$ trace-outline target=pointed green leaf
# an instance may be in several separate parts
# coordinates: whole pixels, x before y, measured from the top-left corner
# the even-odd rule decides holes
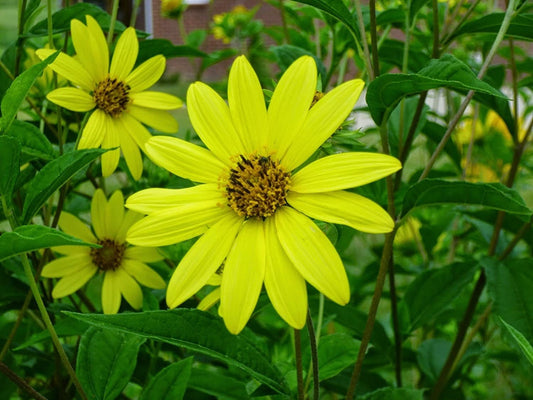
[[[53,62],[59,53],[58,51],[41,62],[29,68],[21,74],[13,81],[2,99],[0,106],[2,117],[0,120],[0,132],[7,131],[15,118],[18,110],[25,98],[28,92],[33,85],[35,81],[42,73],[49,63]]]
[[[21,145],[21,152],[27,155],[40,158],[44,160],[51,160],[54,156],[54,151],[50,142],[42,132],[34,125],[26,121],[14,120],[5,135],[18,139]]]
[[[504,325],[520,347],[522,351],[530,363],[533,365],[533,347],[529,341],[525,337],[522,333],[511,325],[506,322],[500,317],[499,318]]]
[[[70,318],[63,318],[61,319],[57,319],[54,324],[54,328],[56,332],[59,337],[75,336],[79,336],[83,334],[89,327],[89,325],[81,321]],[[24,342],[15,348],[14,351],[19,351],[27,347],[32,346],[45,340],[49,340],[50,334],[48,330],[44,330],[36,333],[32,335]]]
[[[5,197],[8,204],[11,204],[11,198],[20,169],[20,143],[15,139],[4,135],[0,137],[0,195]]]
[[[227,369],[217,368],[213,368],[213,364],[204,369],[199,366],[192,369],[191,375],[189,381],[188,386],[198,391],[211,395],[218,399],[233,400],[249,400],[250,396],[247,391],[244,383],[236,379],[228,373],[226,373]]]
[[[0,261],[19,254],[40,249],[56,246],[73,245],[81,245],[94,247],[97,245],[84,242],[80,239],[71,236],[52,228],[40,225],[25,225],[17,227],[13,232],[6,232],[0,235]]]
[[[446,131],[446,127],[432,121],[426,121],[425,125],[423,126],[422,131],[430,140],[436,144],[440,142]],[[460,171],[462,170],[461,161],[462,157],[455,142],[451,136],[450,139],[445,143],[444,151],[450,158],[458,169]]]
[[[142,313],[110,315],[66,313],[68,315],[93,325],[117,331],[128,332],[144,337],[182,347],[201,353],[243,369],[259,381],[269,386],[278,392],[284,394],[289,392],[281,374],[244,334],[232,335],[226,329],[221,319],[208,313],[193,309],[184,309],[180,308],[174,310],[142,312]]]
[[[424,390],[405,388],[394,388],[388,387],[386,388],[382,388],[358,398],[361,400],[423,400]]]
[[[190,357],[170,365],[159,372],[150,382],[146,388],[142,393],[140,400],[167,400],[165,399],[179,400],[183,399],[191,373],[193,357]]]
[[[413,20],[420,9],[427,4],[431,0],[411,0],[410,5],[410,11],[409,9],[410,15],[410,20],[413,21]]]
[[[327,71],[321,59],[312,53],[300,47],[295,46],[291,45],[281,45],[272,47],[271,49],[277,59],[278,64],[282,73],[298,58],[304,55],[307,55],[313,57],[315,61],[317,67],[318,73],[321,77],[324,85],[327,75]]]
[[[85,333],[81,338],[76,366],[76,373],[89,398],[103,400],[111,400],[118,397],[130,379],[136,366],[138,352],[145,339],[119,332],[91,327]]]
[[[448,40],[448,42],[462,35],[470,35],[480,33],[484,34],[491,33],[495,35],[499,32],[505,15],[505,13],[493,13],[468,22],[464,24],[458,29],[454,33]],[[533,14],[529,13],[527,14],[518,14],[513,18],[505,35],[508,38],[515,38],[521,40],[533,41]]]
[[[472,205],[495,209],[507,212],[513,214],[517,214],[527,216],[531,216],[532,212],[525,204],[518,192],[499,183],[475,183],[460,181],[446,181],[439,179],[426,179],[415,184],[409,188],[404,198],[402,211],[401,215],[404,216],[415,207],[428,206],[441,204]]]
[[[350,335],[343,333],[334,333],[321,338],[319,344],[318,349],[319,375],[320,381],[326,380],[338,375],[341,371],[350,366],[352,366],[357,357],[359,351],[360,343],[358,340],[353,339]]]
[[[24,202],[22,218],[23,223],[27,223],[52,194],[62,186],[76,173],[93,161],[107,150],[101,149],[86,149],[84,150],[79,150],[67,153],[47,163],[36,175],[28,185],[28,191]]]
[[[207,54],[193,47],[182,45],[176,46],[166,39],[151,39],[147,40],[144,40],[139,43],[139,51],[137,61],[137,65],[154,56],[161,54],[166,58],[185,57],[207,57]]]

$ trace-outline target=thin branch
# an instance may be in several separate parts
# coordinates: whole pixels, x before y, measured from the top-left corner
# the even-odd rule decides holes
[[[306,323],[307,325],[310,343],[312,363],[313,369],[313,396],[314,400],[319,400],[320,395],[319,392],[320,388],[319,379],[319,369],[317,347],[317,343],[312,319],[310,313],[309,308],[307,314],[307,319]]]

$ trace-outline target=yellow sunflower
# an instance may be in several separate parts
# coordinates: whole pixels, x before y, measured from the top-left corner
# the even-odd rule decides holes
[[[263,285],[275,309],[288,324],[300,330],[305,323],[307,308],[306,281],[336,303],[345,304],[349,301],[350,290],[343,264],[332,243],[310,218],[346,225],[365,232],[378,233],[391,231],[394,224],[388,213],[375,203],[357,194],[342,190],[371,182],[397,171],[401,166],[397,159],[386,155],[369,153],[340,153],[321,158],[297,170],[339,126],[350,114],[364,86],[363,81],[357,79],[344,83],[326,94],[311,107],[317,83],[317,70],[313,58],[305,56],[295,61],[282,76],[273,94],[267,111],[259,80],[246,58],[242,55],[233,62],[229,77],[228,95],[229,107],[219,95],[207,85],[197,82],[190,86],[187,95],[188,111],[193,127],[208,149],[171,137],[153,137],[146,145],[147,154],[158,164],[175,174],[202,184],[186,189],[146,189],[128,198],[126,207],[149,215],[133,225],[127,234],[127,241],[136,245],[151,246],[168,245],[201,235],[178,265],[169,283],[166,300],[169,307],[176,307],[203,287],[223,263],[219,311],[229,331],[236,334],[242,330],[251,316]]]
[[[104,313],[111,314],[118,312],[121,302],[121,295],[135,310],[142,307],[143,295],[139,284],[156,289],[163,289],[166,285],[162,278],[144,263],[160,261],[164,259],[155,248],[148,248],[128,246],[125,240],[127,230],[143,216],[131,210],[125,212],[123,194],[118,190],[107,200],[102,190],[98,189],[95,193],[91,205],[91,215],[93,231],[78,218],[67,212],[62,212],[58,225],[64,232],[90,243],[98,243],[102,248],[91,248],[84,246],[60,246],[52,249],[66,256],[55,259],[44,267],[41,276],[49,278],[61,278],[54,287],[51,295],[55,298],[65,297],[77,291],[98,272],[104,273],[101,299]]]
[[[131,174],[136,179],[140,178],[143,168],[139,147],[144,150],[144,145],[151,136],[142,123],[162,132],[169,133],[177,132],[178,127],[177,122],[168,111],[182,106],[182,101],[176,97],[169,94],[145,90],[155,84],[165,70],[165,58],[161,55],[153,56],[133,70],[138,54],[138,42],[134,28],[127,28],[118,39],[110,66],[109,50],[103,33],[99,25],[91,16],[86,15],[87,26],[77,19],[71,20],[71,32],[73,44],[76,51],[76,57],[70,57],[62,52],[50,66],[57,73],[70,81],[75,87],[58,88],[47,95],[49,100],[60,106],[76,112],[86,112],[94,109],[85,126],[78,147],[79,149],[94,148],[121,148],[102,154],[102,174],[107,177],[114,172],[118,164],[121,149]],[[42,60],[56,51],[49,49],[39,49],[36,53]]]

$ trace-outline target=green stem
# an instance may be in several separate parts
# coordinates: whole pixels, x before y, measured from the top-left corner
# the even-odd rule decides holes
[[[134,0],[134,2],[131,16],[129,26],[134,27],[135,27],[139,8],[142,0]]]
[[[48,39],[49,47],[50,49],[54,49],[53,36],[53,30],[52,9],[52,0],[47,0],[47,21]]]
[[[391,301],[391,311],[392,317],[395,348],[395,371],[396,387],[402,387],[402,341],[403,343],[400,327],[398,312],[397,297],[395,281],[394,258],[392,253],[389,268],[389,286]]]
[[[0,363],[4,359],[9,349],[17,331],[22,321],[22,319],[28,308],[31,300],[32,299],[32,295],[31,291],[28,291],[22,307],[19,312],[13,328],[12,328],[0,353]]]
[[[26,0],[19,0],[18,7],[18,17],[19,15],[18,24],[18,36],[16,52],[15,61],[14,76],[18,76],[19,72],[23,46],[24,41],[22,38],[24,31],[24,18],[26,7]]]
[[[301,341],[300,330],[294,328],[294,348],[296,365],[297,377],[298,400],[304,400],[304,394],[303,375],[302,360],[301,345]]]
[[[25,392],[32,398],[38,400],[47,400],[47,399],[30,386],[24,379],[20,377],[13,371],[4,363],[0,361],[0,372],[3,374],[13,382],[21,389]]]
[[[119,4],[119,0],[113,0],[112,10],[110,22],[109,26],[109,30],[107,36],[107,42],[108,46],[110,46],[113,39],[114,33],[114,29],[117,17]]]
[[[354,0],[355,5],[358,25],[360,31],[364,57],[365,59],[365,64],[368,70],[369,79],[374,81],[375,75],[372,65],[369,49],[368,43],[366,37],[366,32],[362,13],[361,6],[359,0]]]
[[[379,61],[378,50],[377,28],[376,17],[376,4],[375,0],[369,0],[370,22],[370,28],[371,40],[372,54],[373,66],[374,78],[380,75]]]
[[[284,0],[279,0],[279,6],[281,17],[282,27],[284,36],[284,40],[286,44],[291,44],[287,21],[284,3]]]
[[[313,396],[314,400],[319,400],[320,395],[319,392],[320,387],[319,382],[319,369],[317,347],[317,343],[312,319],[310,313],[309,308],[307,314],[307,319],[306,323],[307,325],[310,343],[312,363],[313,369]]]

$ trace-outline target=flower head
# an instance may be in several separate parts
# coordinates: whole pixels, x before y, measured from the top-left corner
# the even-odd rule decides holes
[[[178,18],[182,15],[185,10],[187,6],[182,0],[162,0],[161,5],[161,14],[166,17],[173,18]]]
[[[348,281],[341,259],[326,236],[309,217],[333,223],[344,224],[362,231],[376,233],[391,231],[394,224],[389,215],[377,204],[359,195],[342,190],[377,180],[399,169],[401,163],[393,157],[370,153],[340,153],[321,158],[297,170],[306,161],[349,115],[365,84],[360,79],[346,82],[326,94],[311,107],[316,88],[317,70],[313,59],[305,55],[294,62],[282,76],[273,94],[267,111],[259,80],[246,58],[242,56],[236,59],[230,71],[228,91],[229,107],[215,91],[199,82],[190,85],[187,96],[188,110],[193,127],[208,149],[171,137],[154,137],[146,145],[147,152],[154,161],[171,172],[201,184],[187,189],[146,189],[128,198],[127,207],[149,215],[128,230],[127,240],[135,245],[153,246],[166,245],[201,235],[174,271],[167,292],[167,305],[176,307],[203,287],[223,263],[219,311],[230,333],[239,333],[251,316],[263,285],[273,305],[281,317],[293,327],[300,328],[305,324],[307,305],[306,281],[337,303],[346,305],[350,296]]]
[[[87,121],[78,145],[79,149],[102,147],[106,149],[120,147],[102,155],[102,172],[105,177],[111,175],[117,167],[121,151],[134,178],[138,180],[142,173],[143,166],[139,148],[144,149],[144,145],[151,136],[143,123],[163,132],[172,133],[177,131],[177,122],[168,111],[181,107],[182,103],[177,97],[164,93],[147,91],[163,74],[165,67],[165,58],[161,55],[152,57],[133,70],[138,54],[138,42],[134,28],[127,28],[118,39],[111,62],[109,58],[109,50],[103,33],[99,25],[91,16],[86,15],[87,26],[77,19],[71,20],[71,33],[76,54],[75,58],[61,53],[50,66],[56,72],[71,82],[75,87],[60,88],[52,91],[46,96],[50,101],[72,111],[83,112],[94,110]],[[39,49],[36,53],[42,60],[56,51],[49,49]]]
[[[88,242],[99,244],[101,248],[91,248],[84,246],[60,246],[53,249],[66,256],[55,259],[46,265],[41,273],[43,277],[60,278],[51,293],[54,298],[65,297],[75,292],[88,282],[97,272],[104,274],[102,293],[102,305],[104,313],[113,314],[119,310],[122,296],[135,309],[141,309],[143,297],[139,284],[156,289],[163,289],[166,285],[162,278],[144,263],[159,261],[164,259],[155,248],[148,248],[128,246],[125,240],[126,231],[143,216],[130,210],[125,212],[123,194],[118,190],[107,201],[102,190],[98,189],[95,193],[91,205],[92,230],[75,216],[67,212],[62,212],[58,226],[65,232]]]

